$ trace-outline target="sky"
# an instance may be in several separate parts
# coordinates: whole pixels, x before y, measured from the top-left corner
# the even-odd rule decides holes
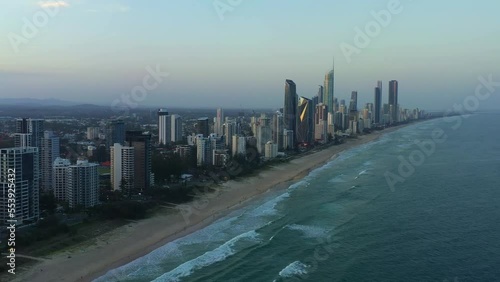
[[[84,103],[111,105],[118,103],[136,106],[181,107],[280,108],[283,104],[285,78],[295,80],[299,96],[314,97],[335,57],[335,97],[347,100],[353,90],[358,91],[358,105],[373,101],[374,88],[378,80],[383,80],[383,101],[387,103],[388,80],[399,81],[399,101],[402,107],[443,110],[464,102],[477,89],[479,75],[500,82],[500,0],[463,1],[397,0],[345,1],[311,0],[155,0],[66,0],[62,1],[0,0],[0,98],[53,98]],[[485,108],[500,108],[500,95],[495,93],[480,105]],[[162,74],[157,83],[149,77],[151,69],[159,69]],[[139,92],[145,80],[148,86],[146,92]],[[355,40],[363,37],[369,40]]]

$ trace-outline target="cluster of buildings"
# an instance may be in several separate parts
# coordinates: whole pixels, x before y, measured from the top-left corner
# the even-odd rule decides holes
[[[0,149],[0,187],[3,191],[7,191],[9,182],[9,171],[15,170],[14,176],[15,180],[15,218],[19,223],[36,221],[40,217],[39,200],[40,192],[53,192],[55,197],[60,200],[68,203],[70,207],[92,207],[98,203],[99,189],[99,179],[97,169],[98,165],[79,159],[76,164],[71,164],[69,160],[60,158],[60,139],[50,131],[44,131],[44,119],[16,119],[16,131],[14,135],[15,147]],[[0,219],[2,223],[10,218],[6,208],[0,210]],[[8,193],[1,193],[0,198],[0,206],[7,207]]]
[[[298,95],[296,91],[296,85],[292,80],[286,79],[285,87],[284,107],[282,111],[284,118],[283,144],[286,144],[285,149],[293,149],[293,146],[306,146],[312,143],[326,143],[337,135],[354,135],[375,127],[382,127],[420,118],[423,113],[418,109],[413,110],[401,109],[398,100],[398,81],[394,80],[389,81],[388,103],[382,105],[382,81],[378,81],[374,91],[374,102],[366,104],[363,109],[358,109],[358,91],[352,91],[349,103],[344,100],[339,100],[335,97],[334,88],[334,68],[325,74],[324,85],[319,86],[318,93],[310,99]]]
[[[313,144],[325,144],[339,135],[354,135],[376,127],[381,127],[420,118],[424,112],[417,110],[402,109],[398,102],[398,81],[393,80],[388,83],[388,102],[383,104],[383,83],[379,80],[374,90],[373,103],[366,103],[363,108],[358,108],[358,91],[352,91],[349,101],[336,99],[334,91],[335,74],[333,69],[325,74],[324,83],[319,87],[316,95],[311,98],[298,95],[295,81],[285,79],[283,108],[271,113],[261,113],[259,117],[254,115],[248,120],[242,115],[235,117],[226,116],[223,109],[217,109],[215,118],[197,117],[190,132],[186,134],[182,117],[160,108],[157,113],[158,135],[154,142],[152,133],[139,131],[127,131],[124,120],[118,119],[103,123],[98,127],[88,127],[86,131],[87,142],[77,142],[79,146],[88,145],[87,158],[99,151],[110,161],[110,173],[104,176],[109,177],[112,189],[121,191],[126,195],[140,193],[154,184],[151,162],[154,146],[171,148],[183,158],[196,156],[196,166],[201,167],[224,167],[232,157],[258,156],[265,160],[273,159],[287,151],[308,147]],[[15,169],[16,195],[16,218],[21,221],[36,221],[39,216],[39,197],[41,192],[53,193],[56,199],[67,202],[70,207],[92,207],[99,203],[100,180],[103,176],[98,173],[98,164],[90,162],[80,155],[72,160],[60,157],[60,138],[50,131],[44,131],[44,120],[40,119],[16,119],[15,147],[0,149],[0,186],[5,192],[10,184],[7,178],[9,169]],[[0,206],[7,206],[7,192],[0,196]],[[8,217],[5,209],[0,209],[0,221],[4,222]],[[100,145],[93,146],[95,140],[101,140]]]
[[[398,100],[398,81],[394,80],[389,82],[387,103],[382,104],[382,81],[378,81],[374,91],[373,103],[366,103],[363,109],[358,107],[358,91],[352,91],[350,101],[336,99],[334,91],[335,73],[333,68],[325,74],[324,83],[319,88],[317,94],[312,99],[297,94],[297,87],[294,81],[287,79],[284,86],[284,107],[273,113],[256,116],[252,116],[250,120],[251,134],[244,134],[242,130],[245,121],[239,118],[231,118],[224,115],[224,109],[218,108],[213,121],[206,117],[197,119],[194,133],[187,136],[188,145],[196,146],[197,166],[223,166],[231,156],[246,155],[249,148],[256,150],[264,159],[271,159],[277,157],[280,153],[309,146],[313,144],[324,144],[334,139],[336,135],[354,135],[365,132],[375,127],[384,127],[420,117],[423,113],[418,109],[413,110],[401,109]],[[170,138],[171,142],[178,140],[175,136],[183,131],[177,128],[177,121],[180,117],[173,119],[174,115],[168,115],[166,110],[160,110],[158,114],[159,122],[159,143],[163,143]],[[175,150],[182,155],[193,152],[186,146],[178,146]]]
[[[0,194],[0,206],[7,207],[8,199],[7,191],[14,175],[15,191],[15,218],[19,224],[36,221],[40,216],[40,193],[52,193],[57,200],[67,203],[70,208],[89,208],[99,204],[99,194],[101,182],[101,176],[98,171],[99,164],[90,162],[79,153],[73,152],[74,156],[73,161],[61,156],[61,145],[60,138],[51,131],[44,130],[45,120],[24,118],[16,120],[16,130],[14,134],[14,147],[0,149],[0,189],[5,192]],[[151,186],[154,180],[151,170],[151,134],[138,131],[125,131],[125,123],[121,120],[111,120],[104,129],[99,127],[87,127],[87,136],[88,140],[104,139],[107,152],[111,158],[110,180],[113,190],[140,191]],[[0,213],[0,222],[5,223],[10,217],[6,208],[1,208]],[[89,149],[87,154],[91,155],[93,151]],[[77,144],[82,145],[84,141]]]

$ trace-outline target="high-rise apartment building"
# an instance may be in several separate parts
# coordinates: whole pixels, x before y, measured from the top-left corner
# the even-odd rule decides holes
[[[111,186],[115,191],[120,190],[125,193],[129,193],[133,190],[134,184],[134,173],[135,169],[134,160],[134,148],[129,146],[124,146],[119,143],[115,143],[111,148]]]
[[[318,100],[318,104],[320,103],[324,103],[324,87],[320,85],[319,86],[318,92],[317,94]]]
[[[214,132],[220,135],[223,135],[224,133],[222,128],[225,120],[224,117],[224,112],[222,108],[218,108],[217,110],[215,123],[214,128]]]
[[[232,141],[232,154],[233,156],[240,155],[245,155],[246,153],[246,138],[242,136],[234,135],[233,134]]]
[[[108,125],[107,132],[106,141],[108,148],[114,144],[116,143],[123,144],[124,144],[125,140],[125,124],[123,120],[118,119],[116,120],[111,120]]]
[[[389,83],[389,107],[392,106],[391,117],[393,123],[399,122],[398,118],[399,114],[398,99],[398,81],[392,79]]]
[[[100,128],[98,127],[87,127],[87,139],[89,140],[93,140],[99,138]]]
[[[285,89],[284,106],[283,110],[284,122],[284,129],[293,131],[295,135],[297,132],[297,102],[298,98],[296,90],[296,84],[291,80],[287,79],[285,83]]]
[[[98,164],[96,163],[90,163],[86,160],[78,160],[76,164],[68,166],[66,170],[66,200],[71,208],[81,207],[86,208],[96,206],[99,202],[99,175],[97,170]]]
[[[66,198],[67,180],[67,169],[71,164],[70,160],[58,157],[53,164],[53,191],[55,199],[62,201],[66,201],[67,197]]]
[[[211,146],[210,138],[206,137],[200,137],[196,139],[197,153],[197,166],[201,167],[202,166],[210,164]]]
[[[283,114],[279,111],[278,111],[274,113],[272,121],[272,139],[274,143],[278,145],[278,150],[281,151],[283,150],[283,137],[284,127]]]
[[[59,157],[60,153],[60,142],[59,137],[55,136],[52,131],[45,131],[43,139],[41,141],[41,155],[40,153],[41,161],[41,187],[42,191],[49,191],[53,189],[53,183],[52,179],[53,171],[53,164],[55,160]]]
[[[38,147],[16,147],[14,148],[8,148],[0,149],[0,190],[4,192],[0,194],[0,224],[6,224],[8,220],[17,220],[17,224],[21,224],[38,220],[39,216],[39,190],[40,188],[39,157]],[[10,217],[7,209],[9,196],[8,190],[13,182],[15,185],[15,218]]]
[[[382,109],[382,91],[381,86],[382,82],[380,80],[378,84],[379,85],[375,88],[374,99],[374,113],[373,111],[374,118],[374,122],[377,124],[381,123],[382,115],[381,111]]]
[[[170,143],[172,139],[172,116],[164,109],[160,109],[158,112],[158,122],[159,138],[158,143],[164,145]]]
[[[41,141],[43,137],[44,131],[44,119],[30,119],[24,118],[22,119],[16,119],[16,125],[15,146],[18,147],[37,147],[40,153],[41,145]],[[25,136],[28,134],[32,136],[28,137],[23,137],[25,140],[21,140],[19,136]]]
[[[236,134],[237,132],[237,124],[235,120],[227,120],[223,127],[224,128],[223,133],[225,142],[225,146],[228,148],[232,148],[232,136]]]
[[[196,134],[203,134],[204,137],[208,137],[210,133],[210,128],[209,121],[208,117],[202,117],[197,120],[196,127]]]
[[[171,116],[171,141],[174,142],[179,142],[183,140],[183,139],[182,119],[180,115],[174,114],[172,115]]]
[[[53,168],[54,197],[58,200],[67,202],[70,208],[75,208],[79,207],[86,208],[96,206],[99,202],[99,175],[97,170],[98,164],[96,163],[90,163],[86,160],[77,160],[76,165],[71,165],[70,160],[61,158],[58,158],[54,161]]]
[[[257,150],[259,154],[264,155],[265,151],[265,145],[267,142],[272,140],[272,131],[270,119],[264,114],[263,113],[259,119],[256,138],[257,138]]]
[[[294,134],[293,130],[290,130],[284,129],[283,140],[283,145],[285,150],[293,150],[295,147],[294,140],[295,142]]]
[[[357,106],[358,96],[358,92],[356,91],[352,91],[351,96],[350,104],[349,107],[349,111],[353,112],[357,112],[358,108]]]
[[[323,101],[322,99],[323,104],[327,105],[328,111],[329,113],[333,114],[335,113],[334,100],[334,69],[332,68],[329,72],[325,74]]]
[[[152,155],[151,134],[142,133],[141,131],[126,131],[126,146],[134,148],[134,179],[133,177],[134,185],[134,189],[137,189],[138,191],[142,191],[149,188],[152,184],[151,179],[151,161]]]
[[[278,152],[277,144],[273,143],[272,141],[268,141],[265,145],[265,150],[264,157],[267,159],[271,159],[276,157]]]
[[[313,109],[313,105],[311,100],[304,97],[300,97],[298,105],[298,121],[296,137],[296,143],[310,144],[312,143],[314,135]]]
[[[328,140],[327,124],[328,120],[328,112],[327,107],[325,104],[321,103],[317,105],[316,106],[316,107],[314,119],[314,137],[315,141],[322,143],[326,143]]]

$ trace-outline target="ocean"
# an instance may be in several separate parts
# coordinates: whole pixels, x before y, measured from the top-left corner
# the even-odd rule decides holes
[[[275,192],[222,218],[203,229],[167,244],[128,264],[110,271],[94,281],[352,281],[500,281],[500,132],[496,124],[500,119],[500,113],[483,113],[451,119],[435,119],[414,124],[384,135],[376,141],[348,150],[285,190]]]

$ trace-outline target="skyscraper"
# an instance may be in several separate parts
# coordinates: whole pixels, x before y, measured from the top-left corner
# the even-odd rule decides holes
[[[300,97],[298,105],[298,112],[299,116],[297,132],[296,137],[297,143],[305,143],[309,144],[312,143],[313,137],[313,105],[311,100],[304,97]]]
[[[398,81],[392,79],[389,83],[389,107],[392,106],[391,116],[392,120],[394,123],[399,121],[398,118]]]
[[[134,189],[141,191],[147,189],[152,185],[151,180],[151,161],[152,155],[151,138],[151,134],[142,133],[141,131],[126,131],[126,145],[134,148]]]
[[[283,112],[284,118],[284,128],[287,130],[292,130],[296,136],[297,132],[297,101],[296,84],[291,80],[287,79],[285,83],[285,95]]]
[[[210,133],[209,131],[210,131],[209,121],[208,117],[202,117],[197,120],[196,127],[196,134],[203,134],[204,137],[208,137]]]
[[[383,82],[379,81],[378,85],[375,89],[374,98],[374,120],[376,124],[380,124],[381,122],[382,114],[381,116],[382,98],[382,89],[380,88],[382,83]]]
[[[200,167],[202,166],[211,164],[210,160],[212,160],[210,156],[212,151],[211,149],[211,145],[210,138],[206,137],[200,137],[196,139],[197,153],[197,166]]]
[[[318,94],[317,92],[318,100],[318,104],[320,103],[324,103],[324,87],[320,85],[319,84]]]
[[[52,131],[45,131],[41,144],[41,187],[42,191],[48,191],[53,189],[53,183],[52,179],[53,171],[53,164],[56,159],[60,154],[60,142],[59,137],[55,136]]]
[[[124,144],[125,140],[125,124],[123,120],[117,119],[118,120],[113,120],[109,123],[107,133],[108,133],[106,137],[108,146],[111,146],[116,143],[123,144]]]
[[[335,110],[334,103],[334,68],[333,68],[325,75],[324,86],[323,103],[326,105],[329,113],[334,114]]]
[[[67,176],[67,169],[71,164],[70,159],[65,159],[57,157],[53,164],[53,191],[55,199],[62,201],[66,201],[67,197],[66,198]]]
[[[232,141],[232,154],[233,156],[240,155],[245,155],[246,151],[246,138],[242,136],[234,135],[233,134]]]
[[[317,141],[321,143],[326,143],[328,140],[327,128],[328,114],[327,106],[325,104],[321,103],[316,106],[314,121],[314,133],[315,131],[314,137],[315,141]]]
[[[0,149],[0,190],[4,192],[0,194],[0,204],[3,208],[0,208],[0,224],[5,224],[6,220],[13,219],[17,220],[19,225],[26,221],[35,222],[39,216],[39,180],[40,175],[39,170],[39,155],[37,147],[17,147],[15,148],[8,148]],[[8,179],[14,179],[15,187],[15,218],[10,218],[8,212],[8,201],[9,197],[7,192],[12,182]]]
[[[40,153],[41,147],[41,141],[44,135],[44,119],[28,119],[25,118],[21,119],[16,119],[16,128],[15,147],[21,147],[25,146],[30,147],[37,147]],[[26,136],[27,133],[31,137],[24,137],[24,140],[20,140],[21,136]]]
[[[99,138],[99,127],[87,127],[87,139],[89,140],[93,140],[97,138]]]
[[[215,121],[214,132],[220,135],[223,135],[224,133],[222,128],[224,123],[224,112],[222,108],[218,108],[217,111],[216,119]]]
[[[171,115],[164,109],[160,109],[158,112],[158,123],[159,137],[159,141],[158,139],[159,144],[164,145],[170,143],[172,139],[171,135],[172,131],[172,122]]]
[[[272,140],[272,130],[270,120],[265,114],[264,115],[263,113],[259,119],[259,124],[257,128],[257,149],[259,153],[259,154],[264,155],[265,151],[265,145],[267,142]]]
[[[278,111],[274,113],[272,123],[272,139],[274,143],[278,145],[278,150],[281,151],[283,150],[283,132],[284,128],[283,121],[283,114],[279,111]]]
[[[357,111],[357,99],[358,95],[357,91],[352,91],[351,96],[351,98],[349,108],[350,111],[355,112]]]
[[[174,115],[171,115],[171,141],[174,142],[178,142],[182,141],[183,137],[182,120],[181,116],[176,114],[172,114]]]
[[[290,150],[294,149],[294,132],[291,130],[284,129],[283,138],[283,145],[285,150]]]
[[[111,187],[115,190],[125,190],[124,193],[129,193],[133,189],[134,183],[134,173],[135,169],[134,164],[134,147],[124,146],[116,142],[111,148]]]
[[[263,154],[266,159],[271,159],[276,157],[278,152],[277,145],[271,141],[267,141],[269,142],[266,142],[265,147],[264,154]]]
[[[98,164],[96,163],[90,163],[86,160],[78,160],[76,165],[71,165],[66,168],[66,200],[68,203],[70,208],[81,207],[87,208],[92,207],[98,204],[99,194],[99,175],[97,170]]]

